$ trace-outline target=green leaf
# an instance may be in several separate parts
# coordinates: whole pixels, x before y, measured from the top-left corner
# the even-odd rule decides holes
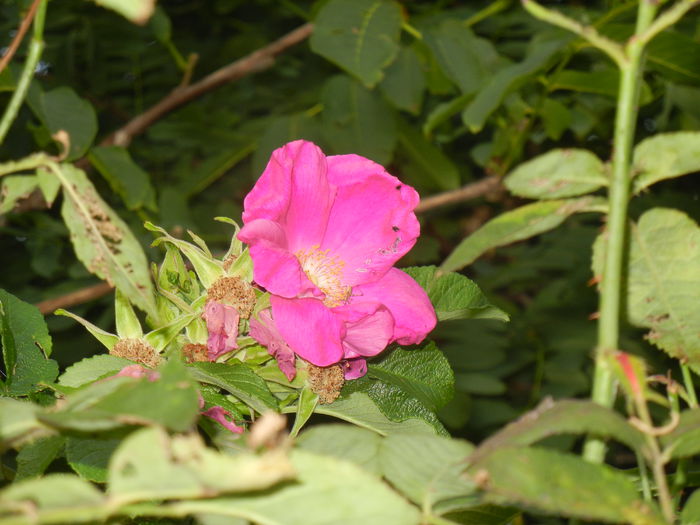
[[[296,437],[301,429],[312,415],[318,403],[318,395],[313,392],[307,385],[301,391],[298,398],[296,415],[293,427],[290,433],[290,437]]]
[[[38,185],[38,180],[36,176],[32,175],[15,175],[2,177],[2,183],[0,186],[0,215],[5,214],[13,210],[18,201],[26,198],[35,190]]]
[[[206,447],[198,434],[170,435],[158,427],[141,429],[127,437],[114,453],[109,466],[108,481],[108,492],[111,501],[123,504],[136,501],[210,497],[219,493],[246,492],[264,489],[293,476],[294,471],[284,452],[278,449],[259,456],[248,453],[240,453],[234,456],[220,453]]]
[[[366,392],[356,391],[342,397],[330,404],[320,405],[316,408],[316,413],[332,416],[349,422],[360,427],[368,429],[381,435],[387,435],[395,432],[428,433],[436,433],[435,429],[422,419],[415,417],[407,418],[399,422],[388,419]]]
[[[504,181],[505,186],[514,194],[522,197],[538,199],[555,199],[583,195],[594,191],[608,184],[608,179],[605,166],[600,159],[588,150],[574,149],[555,149],[519,165],[516,169],[507,176]]]
[[[368,87],[374,87],[383,77],[382,70],[394,60],[399,50],[399,40],[401,25],[401,15],[400,6],[393,1],[381,0],[330,0],[321,9],[316,17],[310,43],[311,50],[324,57],[358,78]]]
[[[637,451],[641,450],[645,444],[645,436],[614,411],[589,401],[565,400],[554,402],[547,398],[534,410],[529,412],[518,420],[506,426],[481,444],[472,456],[475,461],[505,447],[530,445],[548,437],[561,434],[590,434],[601,437],[611,437]]]
[[[426,187],[430,181],[432,187],[442,190],[447,190],[457,188],[460,182],[460,174],[455,164],[438,148],[426,140],[418,130],[403,119],[397,119],[399,133],[398,138],[400,147],[408,159],[406,170],[410,174],[415,173],[414,178],[422,185]]]
[[[430,509],[440,502],[447,499],[467,496],[475,490],[474,483],[463,476],[465,461],[473,449],[472,445],[464,441],[431,435],[401,434],[397,433],[386,437],[382,443],[380,458],[382,471],[388,482],[415,503],[424,509]]]
[[[615,99],[618,95],[618,89],[620,78],[618,69],[611,69],[595,71],[581,71],[564,69],[550,78],[548,87],[550,91],[563,90],[567,90],[606,96]],[[654,98],[649,85],[642,81],[640,91],[640,105],[644,105],[648,103]]]
[[[690,496],[684,506],[680,518],[681,525],[695,525],[700,522],[700,490],[696,489]]]
[[[36,307],[21,300],[0,288],[0,339],[2,343],[2,353],[6,378],[3,387],[4,395],[17,396],[26,395],[42,389],[41,383],[51,384],[58,375],[58,364],[53,360],[48,358],[52,349],[52,341],[43,317]]]
[[[476,37],[473,32],[458,20],[451,18],[442,22],[437,28],[427,31],[424,36],[426,44],[429,46],[443,70],[460,89],[464,93],[474,93],[480,88],[494,66],[500,60],[492,44],[486,40]]]
[[[543,103],[542,110],[539,114],[546,133],[549,138],[555,141],[559,141],[566,130],[572,123],[573,119],[572,112],[562,103],[552,98],[547,98]]]
[[[465,525],[509,525],[513,523],[517,523],[516,519],[521,512],[517,509],[506,507],[500,507],[492,505],[477,505],[468,509],[446,514],[444,518],[452,522]]]
[[[415,267],[406,268],[402,270],[416,280],[427,293],[436,311],[438,319],[442,321],[457,319],[496,319],[508,322],[509,316],[505,312],[490,304],[477,285],[467,277],[456,273],[442,273],[434,266]]]
[[[380,434],[368,429],[346,424],[337,424],[314,425],[303,432],[296,441],[296,447],[321,455],[331,456],[341,460],[349,461],[359,466],[365,471],[381,476],[382,472],[379,461],[379,457],[382,445],[382,438]]]
[[[103,439],[85,438],[69,436],[66,443],[66,459],[75,472],[85,479],[96,482],[103,483],[107,481],[107,467],[111,456],[114,451],[121,442],[121,439]]]
[[[368,375],[394,385],[417,399],[434,411],[445,405],[452,397],[454,393],[454,375],[446,358],[432,341],[419,348],[409,349],[398,347],[386,353],[378,360],[369,363],[368,370]]]
[[[143,226],[150,231],[159,233],[163,236],[153,241],[153,247],[163,243],[168,243],[177,247],[191,262],[203,286],[209,288],[219,278],[224,275],[223,266],[221,262],[214,259],[211,255],[192,243],[173,237],[162,228],[147,221]]]
[[[271,409],[278,410],[278,404],[276,399],[272,394],[263,379],[256,375],[250,367],[239,362],[231,361],[227,363],[218,363],[202,362],[194,363],[190,370],[191,375],[195,380],[215,385],[227,391],[255,410],[261,413]]]
[[[119,337],[104,330],[84,319],[72,313],[62,309],[58,309],[53,314],[69,317],[79,323],[94,337],[109,350],[111,351],[115,344],[119,341]]]
[[[583,197],[575,199],[544,201],[532,203],[501,214],[487,223],[474,233],[463,240],[446,259],[439,268],[442,272],[456,271],[470,264],[488,250],[526,239],[553,229],[560,225],[567,218],[575,213],[597,210],[605,201],[591,197]]]
[[[631,523],[637,525],[660,525],[666,522],[660,517],[657,509],[638,499],[638,491],[630,477],[608,466],[590,463],[579,457],[551,450],[534,448],[500,448],[470,466],[469,473],[482,481],[486,501],[498,504],[521,504],[544,512],[589,520]]]
[[[377,93],[370,91],[346,75],[339,75],[332,78],[326,82],[322,94],[323,114],[323,134],[337,153],[356,153],[367,157],[383,165],[390,163],[397,138],[396,125],[393,111]]]
[[[272,525],[323,525],[333,523],[376,525],[418,525],[421,519],[418,510],[375,476],[362,470],[354,464],[326,456],[320,456],[296,449],[291,457],[297,478],[295,483],[289,483],[267,492],[239,497],[205,501],[184,502],[178,506],[184,513],[193,514],[203,513],[245,518],[249,520]]]
[[[16,459],[17,463],[17,468],[15,481],[19,481],[40,476],[57,456],[64,446],[65,440],[64,436],[49,436],[32,442],[22,448],[19,452]]]
[[[505,67],[492,76],[483,86],[462,114],[462,120],[474,134],[479,132],[483,127],[487,119],[499,106],[506,95],[530,80],[534,74],[548,64],[553,56],[565,46],[567,39],[546,37],[532,39],[531,47],[526,57],[522,62]]]
[[[145,253],[138,241],[126,224],[101,198],[83,171],[64,163],[55,174],[60,177],[64,190],[64,198],[61,213],[71,235],[71,239],[77,255],[89,271],[119,288],[133,303],[155,319],[157,315],[153,293],[153,287]]]
[[[37,420],[36,414],[39,410],[38,406],[32,403],[13,399],[0,397],[0,441],[5,447],[16,440],[20,440],[24,437],[42,430],[44,428]]]
[[[647,58],[650,68],[663,73],[663,78],[683,84],[700,85],[700,75],[697,65],[700,60],[700,44],[692,37],[676,31],[666,30],[657,35],[648,45]]]
[[[304,139],[312,142],[321,143],[322,137],[318,137],[317,120],[313,119],[305,112],[300,112],[276,117],[270,120],[265,130],[259,138],[254,148],[251,165],[252,176],[256,178],[263,172],[274,150],[293,140]]]
[[[61,187],[59,179],[50,171],[43,167],[37,169],[36,174],[38,185],[49,207],[52,205]]]
[[[109,9],[113,10],[132,22],[139,24],[145,24],[153,13],[155,6],[155,0],[92,0],[97,4]]]
[[[110,185],[113,191],[119,195],[130,210],[137,210],[145,207],[154,212],[157,208],[155,202],[155,192],[151,184],[149,175],[135,163],[126,149],[118,146],[99,146],[91,149],[88,156],[90,161]]]
[[[426,88],[425,76],[419,59],[413,47],[402,47],[396,60],[386,69],[384,78],[379,87],[395,108],[407,111],[415,115],[420,112],[424,92]]]
[[[697,314],[697,299],[700,295],[700,230],[695,222],[682,212],[670,209],[656,208],[643,213],[637,224],[632,226],[630,234],[630,245],[627,306],[630,321],[635,325],[651,329],[647,339],[673,357],[690,363],[696,371],[700,369],[700,318]]]
[[[94,383],[68,396],[60,411],[45,412],[40,417],[41,421],[58,428],[63,428],[84,431],[94,431],[111,429],[126,425],[141,425],[158,424],[177,432],[182,432],[190,429],[199,415],[198,396],[196,387],[189,377],[187,370],[177,359],[172,359],[158,368],[158,379],[144,377],[140,378],[118,377]]]
[[[60,87],[51,91],[42,93],[40,101],[41,112],[40,117],[53,136],[62,130],[69,134],[70,148],[65,160],[70,161],[82,157],[86,153],[93,141],[97,132],[97,120],[95,112],[91,104],[80,97],[70,87]]]
[[[12,523],[70,523],[102,521],[107,518],[110,512],[103,494],[90,483],[71,475],[63,474],[50,474],[41,478],[27,480],[10,485],[0,493],[0,501],[18,515]],[[32,520],[28,518],[25,513],[28,506],[32,509]]]
[[[659,134],[644,140],[635,147],[632,171],[635,175],[633,181],[633,193],[638,193],[656,182],[695,172],[700,171],[700,132],[676,132]]]

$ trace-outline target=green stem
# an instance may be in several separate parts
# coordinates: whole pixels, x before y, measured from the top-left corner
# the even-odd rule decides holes
[[[686,364],[682,363],[681,362],[680,366],[682,373],[685,388],[688,396],[688,400],[690,408],[698,408],[698,400],[695,389],[693,381],[692,374],[689,368]]]
[[[627,211],[630,194],[630,163],[632,146],[635,132],[642,68],[644,45],[636,36],[647,30],[653,20],[657,6],[649,0],[640,0],[635,34],[625,47],[625,60],[618,63],[621,73],[618,95],[618,105],[615,123],[612,165],[612,176],[609,189],[609,210],[607,230],[607,249],[600,293],[600,320],[598,326],[598,342],[592,392],[593,401],[610,408],[614,401],[615,386],[608,360],[609,355],[618,349],[624,251],[627,222]],[[605,453],[605,444],[599,440],[589,440],[584,447],[584,457],[589,461],[602,463]]]
[[[512,2],[511,0],[498,0],[493,2],[486,7],[480,10],[465,20],[463,23],[466,27],[470,27],[502,11],[510,6]]]
[[[48,0],[42,0],[37,10],[33,24],[34,29],[32,38],[29,45],[28,55],[15,90],[0,120],[0,144],[3,142],[11,126],[14,121],[25,98],[30,84],[44,47],[43,34],[47,3]]]

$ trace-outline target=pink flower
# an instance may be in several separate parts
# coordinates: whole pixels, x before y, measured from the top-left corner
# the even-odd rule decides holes
[[[244,432],[244,428],[235,424],[230,418],[232,417],[230,412],[224,409],[220,406],[214,406],[205,411],[201,412],[201,415],[212,419],[216,421],[228,430],[234,433],[240,434]]]
[[[390,343],[413,344],[420,342],[436,323],[435,313],[425,292],[413,279],[392,265],[414,245],[419,233],[419,224],[413,211],[419,200],[416,191],[386,172],[380,165],[357,155],[325,156],[318,147],[308,141],[295,141],[273,152],[267,168],[245,200],[244,225],[238,238],[249,244],[256,282],[271,293],[272,318],[281,337],[297,355],[318,366],[328,366],[344,360],[375,356]]]
[[[279,367],[289,381],[292,381],[296,375],[295,360],[295,354],[283,339],[272,320],[271,311],[268,309],[261,312],[257,318],[251,318],[249,335],[261,344],[267,348],[269,353],[277,360]]]
[[[238,334],[239,312],[232,306],[223,304],[216,301],[209,301],[205,306],[205,310],[203,316],[206,322],[208,333],[208,338],[207,343],[209,359],[213,361],[219,356],[234,349],[238,348],[237,341]]]
[[[148,381],[153,382],[157,381],[160,377],[160,373],[156,371],[149,369],[137,364],[128,365],[121,369],[118,373],[110,377],[118,377],[147,378]]]

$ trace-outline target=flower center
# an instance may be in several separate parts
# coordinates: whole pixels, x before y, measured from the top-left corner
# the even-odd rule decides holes
[[[351,287],[342,283],[342,270],[345,263],[336,256],[332,257],[328,256],[329,250],[320,250],[318,246],[313,246],[305,251],[301,250],[295,254],[300,263],[304,272],[307,276],[325,295],[324,304],[329,307],[335,307],[346,303],[351,293]]]

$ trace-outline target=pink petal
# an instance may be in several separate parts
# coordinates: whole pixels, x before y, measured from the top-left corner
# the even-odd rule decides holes
[[[394,320],[388,309],[383,305],[377,302],[358,302],[348,305],[334,308],[333,313],[345,322],[346,335],[343,339],[344,358],[354,358],[362,356],[368,357],[376,355],[386,348],[392,338],[394,326]]]
[[[395,185],[401,184],[398,179],[388,174],[383,166],[367,158],[354,154],[330,156],[326,159],[328,169],[328,178],[331,184],[338,186],[350,185],[362,182],[368,177],[374,175],[384,175],[392,178]]]
[[[345,264],[343,270],[343,283],[350,286],[378,280],[400,258],[414,245],[420,231],[420,226],[413,210],[418,202],[418,196],[413,188],[401,184],[393,177],[386,174],[370,176],[358,183],[339,187],[328,222],[327,230],[321,248],[329,250],[331,255],[338,256]]]
[[[205,306],[205,310],[203,316],[206,322],[209,336],[207,342],[209,359],[213,361],[219,356],[238,347],[237,342],[238,332],[239,314],[235,307],[219,303],[216,301],[209,301]]]
[[[141,378],[145,377],[151,382],[157,381],[160,377],[159,372],[152,370],[146,368],[142,366],[137,364],[128,365],[123,368],[116,374],[111,377],[124,377]]]
[[[324,233],[335,190],[329,183],[327,178],[326,157],[316,145],[307,141],[300,140],[289,143],[273,152],[269,163],[253,189],[245,198],[243,220],[245,224],[260,218],[270,219],[283,225],[287,234],[292,252],[320,243]]]
[[[333,314],[331,310],[319,300],[311,298],[288,299],[272,295],[271,299],[272,313],[276,326],[284,340],[297,355],[317,366],[328,366],[339,362],[343,356],[342,338],[345,334],[342,321]]]
[[[419,344],[435,326],[437,321],[434,309],[426,293],[417,282],[405,273],[393,267],[379,280],[375,282],[361,285],[354,288],[351,302],[378,301],[385,305],[391,313],[395,321],[392,340],[404,345]]]
[[[291,348],[286,344],[275,325],[271,314],[271,310],[267,309],[259,313],[257,318],[251,318],[249,335],[262,345],[267,347],[268,351],[276,360],[280,369],[290,382],[296,377],[295,355]]]
[[[237,434],[240,434],[244,432],[244,428],[237,425],[232,421],[227,418],[231,418],[231,413],[220,406],[214,406],[201,413],[202,415],[210,418],[216,421],[230,431]]]
[[[367,367],[366,360],[361,358],[354,359],[345,360],[341,363],[344,373],[344,379],[349,380],[358,379],[356,378],[363,377],[367,372]]]
[[[253,261],[254,281],[272,293],[286,297],[295,297],[317,289],[304,273],[296,257],[288,249],[286,236],[280,225],[269,220],[259,219],[246,224],[237,235],[240,240],[250,245],[250,254]]]

